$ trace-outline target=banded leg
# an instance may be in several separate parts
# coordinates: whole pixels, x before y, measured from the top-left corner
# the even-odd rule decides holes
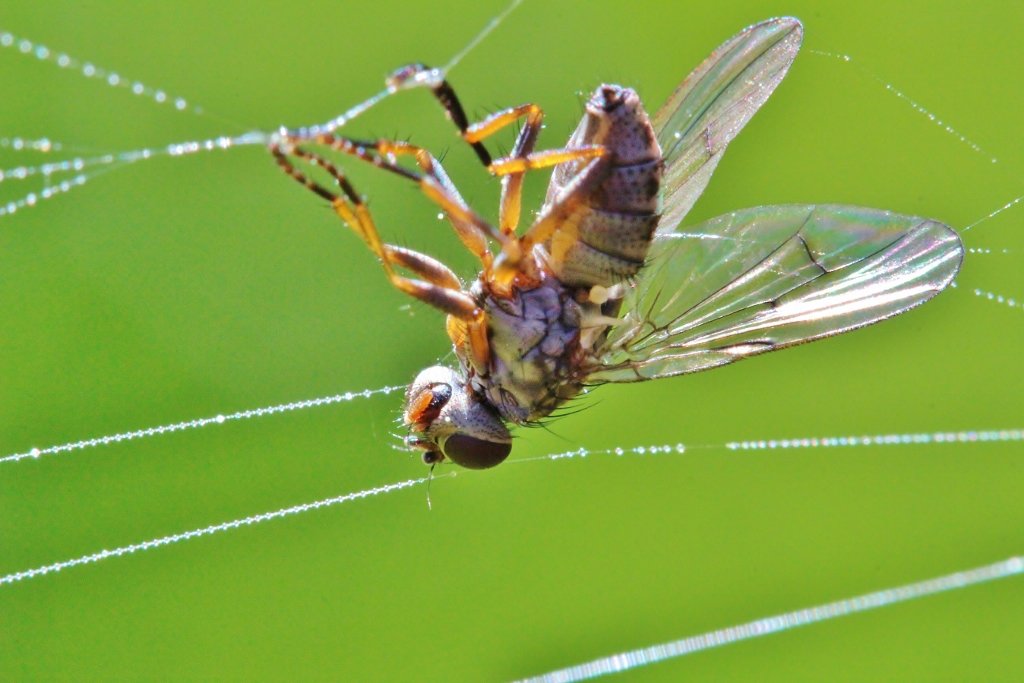
[[[361,141],[330,134],[321,134],[311,137],[309,141],[352,156],[385,170],[417,183],[423,193],[443,210],[463,243],[481,262],[485,269],[490,268],[492,256],[487,247],[487,237],[494,239],[505,249],[507,245],[514,248],[515,237],[502,234],[466,204],[444,171],[439,161],[423,148],[405,142],[382,139],[377,141]],[[413,171],[398,164],[392,159],[398,156],[412,156],[419,167],[420,172]]]
[[[441,78],[429,86],[432,93],[442,106],[448,119],[458,128],[460,134],[471,146],[484,166],[490,166],[492,159],[491,155],[480,141],[467,139],[466,135],[469,124],[466,114],[454,90],[446,79]],[[389,88],[395,90],[401,89],[408,82],[432,74],[433,70],[424,64],[420,63],[414,63],[402,67],[393,72],[385,81]]]
[[[367,207],[346,177],[329,161],[316,154],[297,147],[282,148],[278,143],[271,147],[271,152],[279,165],[288,175],[311,191],[328,201],[337,214],[367,245],[379,258],[388,278],[397,289],[472,325],[482,323],[483,314],[472,297],[463,291],[456,275],[439,261],[416,251],[384,243],[381,239]],[[288,158],[289,153],[321,168],[333,177],[341,190],[339,194],[314,181],[295,167]],[[416,278],[405,277],[396,272],[396,266],[412,272]]]
[[[538,105],[526,104],[496,113],[475,124],[463,132],[463,138],[471,144],[481,144],[483,140],[521,118],[525,117],[525,122],[520,130],[512,150],[506,159],[523,157],[532,153],[542,126],[543,112]],[[521,199],[525,172],[502,174],[499,210],[499,228],[503,234],[514,235],[521,216]],[[488,163],[488,170],[494,173],[494,163]]]
[[[492,174],[502,177],[502,191],[499,215],[499,227],[504,234],[515,234],[521,215],[521,202],[523,179],[526,171],[546,168],[571,161],[594,158],[603,154],[603,148],[596,146],[574,149],[558,149],[535,153],[534,149],[542,126],[543,110],[536,104],[528,103],[498,112],[469,127],[462,137],[471,143],[478,143],[521,119],[525,120],[510,154],[489,164],[488,169]]]
[[[529,254],[536,245],[552,240],[554,246],[567,247],[576,241],[576,227],[572,216],[579,211],[587,209],[586,199],[605,178],[611,160],[606,154],[592,156],[586,166],[577,174],[572,182],[561,190],[538,220],[519,239],[519,254]],[[503,251],[494,262],[491,273],[491,286],[498,291],[507,291],[516,278],[518,257]],[[551,257],[558,260],[559,254],[553,251]]]
[[[431,92],[443,107],[447,116],[457,127],[462,138],[473,148],[481,162],[493,173],[502,177],[502,189],[499,212],[499,231],[508,237],[514,235],[521,217],[521,200],[524,174],[528,170],[545,168],[570,161],[591,158],[600,154],[595,148],[581,154],[578,150],[553,150],[531,159],[542,126],[543,111],[537,104],[529,103],[498,112],[471,126],[460,101],[453,88],[444,78],[430,86]],[[493,162],[492,157],[482,143],[485,139],[517,121],[526,118],[510,154]],[[431,69],[421,62],[397,69],[386,81],[390,88],[399,89],[407,82],[430,73]],[[510,251],[507,243],[503,241],[503,251]]]
[[[608,156],[602,154],[591,157],[589,162],[553,199],[547,209],[520,239],[524,252],[551,239],[560,226],[568,222],[574,213],[581,208],[586,208],[585,200],[604,179],[611,160]]]
[[[486,250],[485,235],[494,239],[501,245],[502,261],[509,267],[514,266],[532,246],[516,237],[513,226],[509,232],[499,232],[465,204],[445,174],[439,162],[423,148],[403,142],[384,140],[374,142],[358,141],[330,134],[320,134],[311,140],[339,152],[355,156],[378,167],[419,183],[423,193],[442,208],[451,221],[463,243],[480,258],[486,271],[491,267],[490,253]],[[494,162],[497,172],[520,176],[528,170],[543,168],[571,161],[597,159],[604,156],[604,148],[599,145],[567,150],[549,150],[520,157],[509,157]],[[422,172],[418,174],[389,160],[392,156],[414,156]],[[518,185],[514,194],[517,219],[520,194]]]
[[[448,119],[452,121],[458,129],[461,137],[472,147],[482,163],[493,172],[492,157],[483,144],[484,139],[524,116],[526,121],[508,158],[518,158],[530,154],[533,150],[540,130],[543,112],[537,105],[529,104],[505,110],[488,117],[483,121],[471,126],[459,99],[450,84],[443,78],[436,79],[432,69],[421,63],[414,63],[396,70],[386,81],[389,88],[395,91],[404,87],[411,82],[426,80],[432,93],[442,106]],[[502,234],[510,237],[514,234],[520,218],[523,171],[502,173],[502,190],[499,214],[499,229]]]
[[[493,162],[488,168],[491,173],[502,177],[502,191],[499,218],[501,233],[514,237],[520,218],[523,181],[526,171],[552,167],[564,163],[579,161],[588,162],[580,174],[586,185],[560,203],[551,219],[532,226],[524,236],[515,240],[514,247],[503,244],[501,251],[488,275],[492,289],[498,293],[509,292],[514,284],[522,285],[518,264],[525,254],[531,253],[534,245],[546,240],[570,211],[570,207],[579,206],[585,194],[599,182],[607,165],[605,148],[599,144],[569,149],[557,149],[533,152],[541,126],[544,112],[535,104],[526,104],[499,112],[472,126],[464,137],[470,141],[482,140],[523,117],[525,120],[511,154]]]
[[[446,79],[441,78],[430,85],[431,92],[442,106],[448,119],[456,126],[462,138],[473,148],[481,162],[497,175],[517,175],[534,168],[543,168],[563,162],[558,160],[540,165],[516,165],[507,163],[513,159],[520,159],[532,153],[542,126],[543,112],[538,105],[531,103],[509,108],[486,117],[483,121],[470,125],[464,109],[454,90]],[[510,155],[495,162],[482,141],[525,116],[525,121]],[[398,90],[408,83],[432,74],[433,69],[421,63],[415,63],[399,68],[385,81],[389,87]],[[566,160],[574,160],[580,157],[571,157]]]

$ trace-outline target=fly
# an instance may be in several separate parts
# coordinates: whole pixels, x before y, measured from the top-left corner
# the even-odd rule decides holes
[[[873,209],[835,205],[762,206],[726,214],[684,231],[677,228],[706,186],[726,147],[783,79],[799,50],[803,29],[798,19],[783,17],[752,25],[724,43],[686,78],[652,119],[633,89],[606,84],[593,91],[581,122],[563,149],[535,151],[544,113],[535,103],[512,107],[471,125],[453,89],[438,71],[414,64],[395,71],[388,83],[395,90],[415,81],[428,86],[488,171],[501,179],[499,220],[494,226],[467,205],[437,159],[426,149],[396,140],[362,141],[322,131],[281,131],[270,148],[282,170],[325,200],[380,260],[392,285],[445,313],[459,367],[434,366],[421,371],[405,393],[404,421],[410,431],[405,445],[421,451],[428,465],[448,460],[473,470],[494,467],[511,453],[510,425],[533,424],[594,383],[642,381],[694,372],[868,325],[919,305],[946,287],[958,272],[965,251],[955,230],[937,221]],[[452,270],[431,256],[383,242],[361,197],[334,162],[305,146],[314,144],[353,156],[416,183],[439,207],[482,270],[467,289]],[[544,204],[534,222],[519,234],[522,186],[526,172],[554,168]],[[494,160],[483,143],[488,137],[518,121],[522,125],[510,154]],[[331,190],[296,168],[293,157],[326,171],[338,185]],[[397,162],[410,156],[415,170]]]

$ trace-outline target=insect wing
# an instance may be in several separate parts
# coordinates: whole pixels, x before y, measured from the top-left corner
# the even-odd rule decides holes
[[[591,381],[631,382],[700,371],[753,355],[851,330],[890,317],[928,300],[950,283],[961,265],[964,249],[958,235],[949,227],[935,221],[872,209],[833,205],[792,205],[749,209],[720,216],[688,231],[659,235],[652,246],[649,264],[624,298],[622,322],[611,327],[597,359],[600,366],[588,376]]]
[[[671,232],[689,211],[706,186],[726,147],[767,99],[785,75],[796,56],[802,39],[803,29],[798,19],[787,17],[767,20],[749,27],[724,43],[687,77],[652,119],[665,162],[665,173],[662,183],[664,203],[659,232]]]

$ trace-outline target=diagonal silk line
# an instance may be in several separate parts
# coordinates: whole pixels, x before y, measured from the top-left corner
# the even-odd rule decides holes
[[[108,559],[132,554],[262,523],[357,500],[381,495],[427,483],[430,477],[421,477],[363,490],[244,517],[229,521],[159,537],[110,549],[105,549],[89,554],[0,576],[0,587],[79,566],[96,563]],[[447,474],[434,478],[449,477],[454,474]]]
[[[595,456],[621,457],[625,455],[647,457],[662,457],[666,455],[683,455],[693,450],[706,449],[726,449],[732,451],[849,447],[886,445],[1016,442],[1024,438],[1024,429],[993,431],[973,431],[795,439],[763,441],[731,442],[716,445],[708,444],[686,445],[682,443],[596,449],[580,448],[570,451],[509,461],[516,464],[543,460],[562,461],[585,459]],[[308,503],[299,504],[285,508],[126,545],[113,549],[105,549],[82,556],[0,576],[0,587],[73,567],[131,554],[297,514],[394,491],[431,481],[430,475]],[[434,478],[455,477],[454,471]]]
[[[402,386],[387,386],[380,388],[351,392],[244,410],[228,414],[221,414],[211,417],[199,418],[96,437],[40,448],[32,448],[27,451],[0,457],[0,464],[58,454],[171,433],[225,424],[229,422],[262,417],[288,412],[352,401],[358,398],[369,398],[376,395],[391,393],[406,388]]]
[[[40,176],[47,182],[46,186],[0,204],[0,217],[9,216],[80,187],[103,171],[119,168],[141,161],[164,156],[175,157],[251,145],[266,145],[278,140],[278,132],[251,130],[241,135],[220,135],[214,138],[174,143],[168,145],[110,153],[95,157],[76,157],[35,165],[23,165],[8,169],[0,169],[0,182]],[[0,30],[0,50],[8,48],[63,69],[77,72],[85,78],[99,81],[111,87],[124,89],[161,105],[172,103],[175,110],[215,119],[235,127],[244,128],[241,124],[210,113],[180,97],[172,96],[168,93],[89,62],[84,62],[8,31]],[[333,131],[359,116],[399,90],[432,85],[433,80],[427,79],[414,79],[401,87],[390,85],[325,123],[302,128],[308,134]],[[442,78],[485,39],[521,4],[522,0],[511,0],[510,4],[483,27],[442,69],[430,71]],[[65,147],[48,139],[27,139],[19,137],[1,137],[0,147],[16,151],[29,150],[48,152],[60,150]],[[54,178],[70,172],[77,174],[58,182],[51,182]],[[81,172],[98,166],[107,168],[90,172]]]
[[[763,618],[742,624],[648,647],[620,653],[522,680],[531,683],[572,683],[639,668],[670,659],[685,656],[706,650],[829,620],[983,583],[1024,574],[1024,557],[1014,556],[1002,561],[917,582],[803,609]]]

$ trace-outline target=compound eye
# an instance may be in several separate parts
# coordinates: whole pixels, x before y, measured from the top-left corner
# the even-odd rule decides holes
[[[437,418],[443,408],[451,398],[453,388],[447,383],[434,383],[424,389],[411,401],[406,409],[405,419],[407,424],[413,424],[424,430]]]
[[[511,443],[489,441],[462,434],[456,434],[449,437],[442,446],[445,455],[454,462],[469,469],[485,469],[496,466],[506,459],[511,450]]]

